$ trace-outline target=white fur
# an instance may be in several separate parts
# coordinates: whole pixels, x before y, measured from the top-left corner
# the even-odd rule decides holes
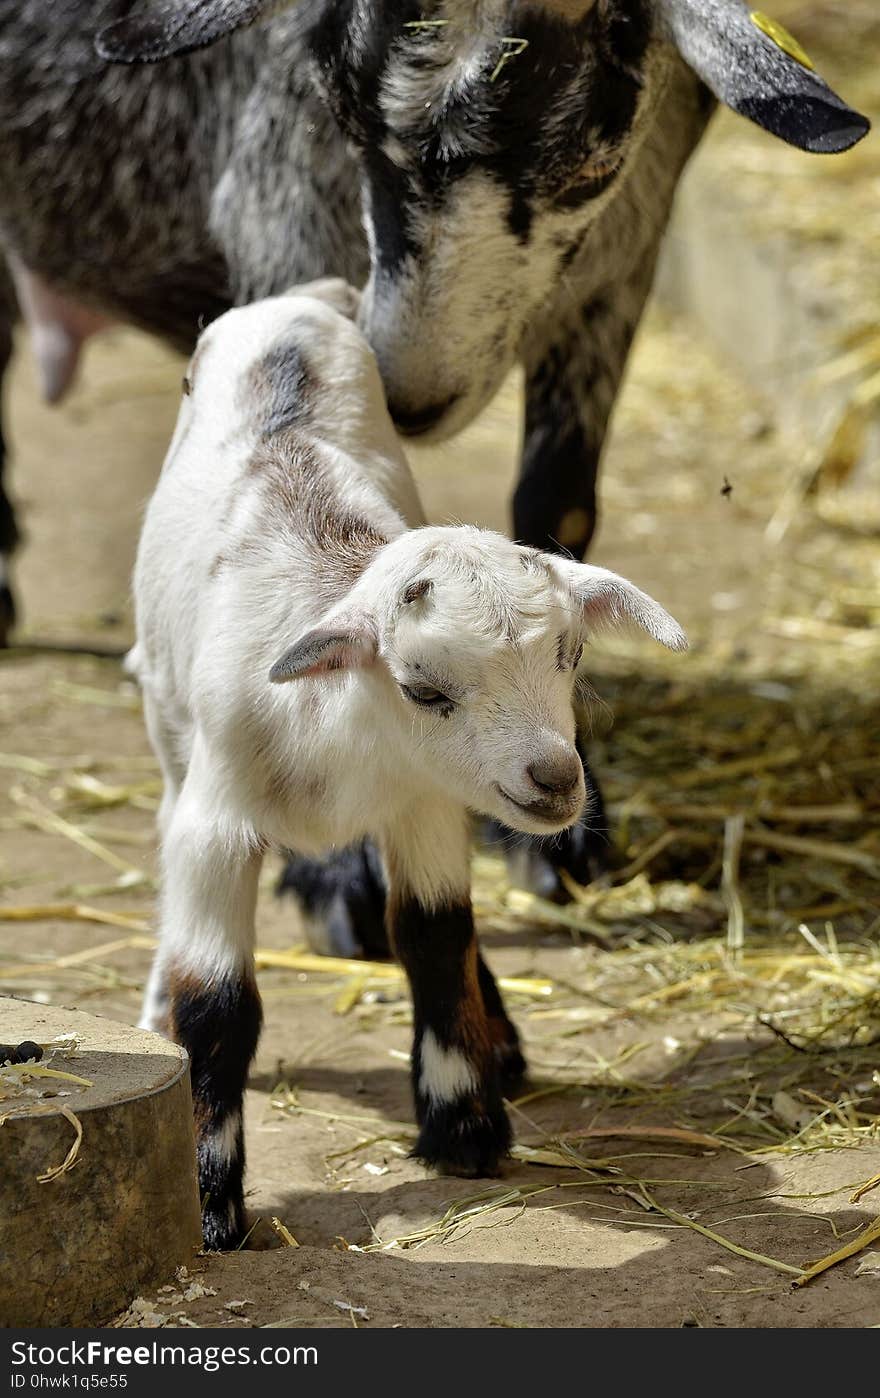
[[[242,1125],[242,1115],[240,1110],[234,1110],[222,1120],[221,1125],[206,1132],[200,1140],[201,1150],[210,1152],[220,1166],[225,1166],[234,1158]]]
[[[428,906],[468,896],[468,810],[483,812],[527,833],[548,834],[572,824],[584,805],[583,777],[555,796],[535,784],[529,764],[572,769],[575,734],[572,664],[587,616],[617,624],[627,611],[663,641],[677,643],[681,633],[657,604],[605,570],[539,557],[498,535],[466,527],[408,528],[422,517],[415,487],[387,413],[375,362],[362,336],[342,311],[338,284],[324,283],[225,314],[202,335],[174,439],[145,521],[134,578],[138,639],[130,660],[143,686],[147,725],[167,782],[160,823],[163,848],[162,942],[158,958],[208,980],[246,970],[251,951],[259,865],[267,842],[314,854],[372,836],[384,851],[391,883]],[[324,495],[383,537],[355,579],[281,501],[267,500],[265,479],[250,465],[265,425],[247,375],[269,351],[294,344],[308,365],[310,389],[294,441],[317,463]],[[349,668],[272,684],[268,674],[280,657],[314,629],[345,633]],[[449,716],[416,705],[400,686],[433,685],[455,703]],[[161,1010],[154,976],[144,1015],[152,1023]],[[405,602],[406,588],[423,579],[431,583],[425,597]]]
[[[477,1080],[472,1066],[459,1050],[442,1048],[431,1028],[426,1028],[422,1036],[420,1049],[421,1055],[420,1092],[435,1105],[448,1104],[476,1090]]]
[[[153,1032],[167,1033],[168,1027],[167,1016],[170,1007],[164,981],[162,964],[157,956],[154,960],[145,989],[141,1015],[137,1027]]]

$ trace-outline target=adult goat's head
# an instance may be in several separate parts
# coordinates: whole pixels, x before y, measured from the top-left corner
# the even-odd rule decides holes
[[[463,426],[491,396],[515,357],[524,327],[552,292],[589,227],[611,197],[646,126],[659,69],[672,44],[719,99],[789,143],[817,153],[843,151],[865,135],[869,123],[829,90],[788,35],[738,0],[423,0],[321,0],[304,14],[317,84],[359,160],[372,268],[360,316],[380,363],[393,416],[405,433],[445,436]],[[147,62],[199,49],[278,10],[278,0],[167,0],[143,7],[98,36],[99,53],[118,62]]]

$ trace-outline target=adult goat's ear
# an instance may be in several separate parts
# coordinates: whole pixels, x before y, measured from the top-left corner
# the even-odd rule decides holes
[[[817,153],[839,153],[856,144],[870,129],[870,121],[841,100],[814,71],[808,57],[782,26],[753,10],[742,0],[655,0],[663,28],[689,65],[723,103],[776,136],[801,149]]]
[[[286,7],[282,0],[141,0],[130,15],[100,30],[96,36],[95,45],[99,56],[107,61],[126,64],[146,64],[204,49],[226,36]]]
[[[378,637],[374,625],[364,618],[340,623],[318,627],[307,632],[276,661],[269,673],[269,680],[274,683],[284,683],[298,679],[369,666],[375,661],[378,651]]]
[[[634,624],[640,627],[659,643],[673,651],[687,650],[688,642],[683,630],[671,615],[657,602],[626,579],[607,569],[554,558],[553,566],[562,573],[582,610],[587,633]]]

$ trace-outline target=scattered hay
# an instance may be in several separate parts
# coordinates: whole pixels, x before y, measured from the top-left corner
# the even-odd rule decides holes
[[[0,1065],[0,1102],[7,1106],[0,1116],[0,1127],[13,1116],[27,1115],[56,1110],[56,1098],[72,1096],[70,1088],[88,1089],[94,1085],[91,1080],[58,1067],[58,1062],[77,1057],[78,1043],[75,1035],[64,1035],[39,1045],[43,1053],[41,1061],[30,1059],[24,1063],[8,1062]],[[60,1109],[66,1113],[67,1109],[63,1105]],[[50,1104],[46,1099],[53,1099]]]
[[[94,1086],[92,1082],[77,1075],[35,1063],[27,1062],[19,1064],[4,1064],[0,1072],[0,1080],[5,1079],[8,1083],[26,1082],[32,1078],[42,1078],[58,1080],[74,1083],[79,1086],[89,1087]]]
[[[735,1255],[794,1277],[798,1284],[803,1278],[802,1269],[738,1245],[715,1230],[704,1225],[688,1215],[681,1214],[659,1203],[642,1184],[641,1191],[646,1207],[652,1211],[658,1212],[680,1226],[690,1228]]]
[[[83,1137],[83,1129],[81,1121],[71,1109],[64,1104],[27,1103],[24,1107],[20,1102],[17,1106],[0,1114],[0,1128],[13,1116],[34,1116],[60,1113],[69,1121],[74,1130],[74,1140],[62,1162],[58,1165],[48,1167],[36,1177],[38,1183],[50,1183],[73,1168],[77,1162]],[[86,1086],[92,1086],[86,1080],[72,1077],[70,1074],[45,1072],[39,1075],[71,1080]],[[0,1078],[0,1099],[4,1095]]]
[[[530,1187],[495,1187],[455,1200],[449,1204],[441,1218],[409,1233],[384,1241],[374,1232],[374,1241],[362,1247],[348,1243],[348,1250],[363,1252],[383,1252],[416,1250],[428,1243],[449,1241],[468,1234],[476,1227],[508,1226],[521,1216],[528,1198],[545,1191],[546,1187],[537,1185]],[[499,1218],[495,1217],[500,1211],[515,1207],[515,1213]]]
[[[292,1233],[278,1217],[272,1215],[270,1222],[273,1230],[280,1239],[285,1247],[298,1248],[300,1245]]]
[[[70,1123],[74,1127],[75,1138],[63,1161],[57,1166],[51,1167],[37,1176],[37,1182],[42,1183],[50,1183],[74,1167],[78,1158],[83,1136],[83,1128],[79,1119],[70,1108],[65,1105],[61,1105],[60,1112]]]
[[[802,1287],[830,1268],[856,1255],[872,1244],[880,1240],[880,1217],[877,1217],[854,1240],[814,1263],[796,1279],[795,1286]]]
[[[327,957],[311,953],[304,947],[297,946],[287,950],[256,949],[255,958],[257,969],[273,967],[337,978],[341,974],[352,978],[336,1000],[337,1013],[346,1014],[369,987],[371,981],[405,985],[405,977],[401,967],[395,963]],[[553,984],[546,978],[501,977],[498,982],[507,992],[527,997],[545,997],[552,994]]]
[[[21,823],[48,833],[62,835],[85,851],[120,872],[124,881],[121,886],[130,887],[149,882],[145,873],[122,859],[95,839],[86,830],[61,816],[46,806],[29,792],[20,787],[12,787],[9,793],[10,799],[22,809]]]

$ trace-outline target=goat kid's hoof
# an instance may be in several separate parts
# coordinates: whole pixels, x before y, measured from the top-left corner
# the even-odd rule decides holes
[[[472,1102],[462,1101],[444,1106],[431,1107],[421,1126],[418,1140],[411,1154],[441,1174],[470,1178],[498,1176],[502,1161],[509,1155],[512,1137],[509,1121],[502,1106],[485,1113],[476,1113]]]
[[[229,1211],[211,1210],[209,1205],[202,1210],[202,1226],[203,1250],[207,1252],[226,1252],[238,1249],[248,1233],[243,1211],[230,1206]]]

